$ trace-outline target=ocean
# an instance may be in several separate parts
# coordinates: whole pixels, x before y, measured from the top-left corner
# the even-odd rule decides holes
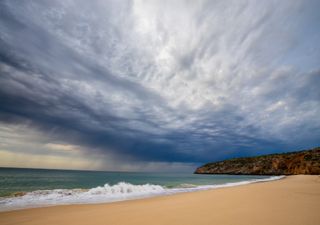
[[[65,170],[31,169],[9,168],[0,168],[0,211],[4,211],[24,208],[28,208],[53,205],[110,202],[164,195],[217,188],[246,184],[256,182],[272,180],[281,178],[282,177],[259,176],[225,175],[198,175],[190,173],[152,173],[130,172],[79,171]]]

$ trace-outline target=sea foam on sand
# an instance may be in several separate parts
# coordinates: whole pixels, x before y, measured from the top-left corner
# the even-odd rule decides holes
[[[119,182],[118,184],[112,185],[107,184],[90,189],[64,189],[44,190],[40,190],[29,192],[22,196],[0,198],[0,211],[6,211],[25,208],[30,208],[53,205],[76,204],[99,203],[120,201],[132,199],[144,198],[154,196],[164,195],[187,192],[235,186],[248,184],[252,183],[276,180],[283,178],[285,176],[274,176],[268,178],[245,181],[215,185],[208,185],[196,186],[189,184],[182,184],[175,188],[166,188],[162,186],[150,184],[136,185],[124,182]]]

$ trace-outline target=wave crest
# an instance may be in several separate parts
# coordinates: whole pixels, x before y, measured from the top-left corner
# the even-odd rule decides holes
[[[129,183],[123,182],[119,182],[118,184],[112,185],[106,184],[102,187],[98,186],[100,187],[93,188],[88,191],[88,194],[99,195],[103,194],[104,195],[108,194],[115,195],[129,194],[142,193],[146,194],[147,193],[155,193],[164,191],[163,187],[159,185],[146,184],[140,185],[134,185]]]
[[[53,205],[71,204],[90,203],[98,203],[119,201],[133,199],[142,198],[160,195],[164,195],[187,192],[235,186],[252,183],[276,180],[285,177],[283,176],[279,176],[275,177],[271,177],[263,179],[259,179],[230,183],[210,185],[204,185],[198,186],[191,184],[181,184],[173,188],[165,188],[159,185],[148,184],[136,185],[124,182],[120,182],[114,185],[104,184],[106,185],[88,189],[64,189],[40,190],[29,192],[25,194],[20,194],[15,197],[10,197],[0,198],[0,211],[6,211],[15,209],[28,208]]]

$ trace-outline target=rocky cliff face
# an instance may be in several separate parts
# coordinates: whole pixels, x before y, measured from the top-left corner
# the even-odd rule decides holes
[[[237,158],[218,162],[210,163],[204,165],[196,169],[195,174],[224,174],[247,175],[286,175],[309,174],[320,174],[320,146],[314,149],[297,152],[292,152],[288,153],[267,155],[255,157],[243,158]]]

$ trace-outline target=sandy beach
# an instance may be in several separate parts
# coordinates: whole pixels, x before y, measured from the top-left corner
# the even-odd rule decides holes
[[[300,175],[287,177],[282,180],[252,184],[241,186],[189,193],[120,202],[104,204],[59,206],[20,210],[0,213],[0,225],[16,224],[31,225],[60,225],[64,224],[73,225],[86,225],[90,224],[94,225],[111,224],[109,225],[142,224],[151,225],[164,224],[168,225],[172,224],[195,225],[193,224],[227,225],[272,225],[316,225],[320,224],[320,176],[304,176]]]

